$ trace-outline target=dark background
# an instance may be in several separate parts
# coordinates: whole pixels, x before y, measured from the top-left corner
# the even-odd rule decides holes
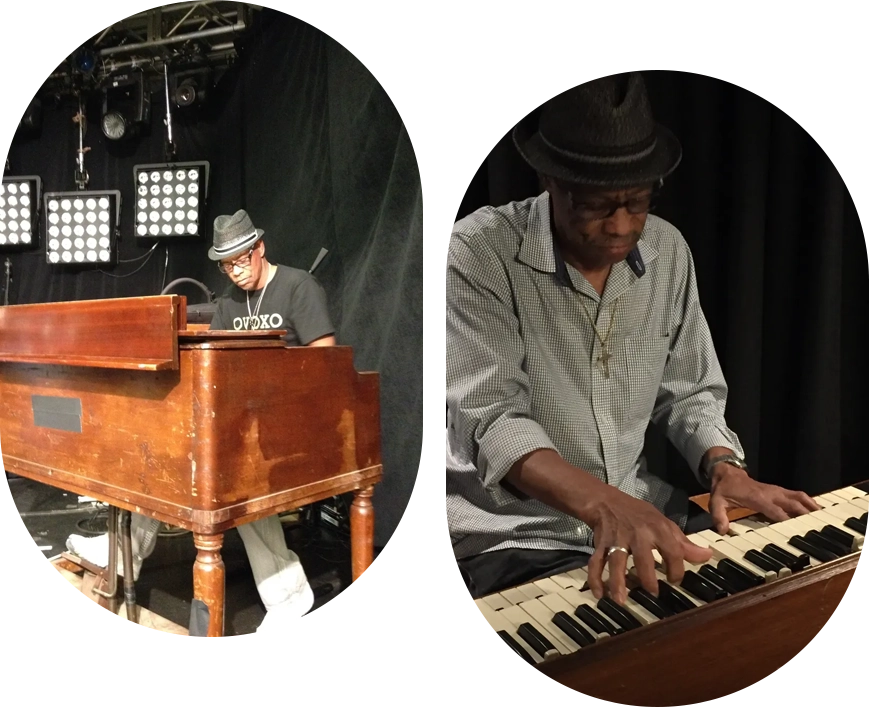
[[[398,112],[376,79],[343,47],[317,29],[284,14],[264,8],[254,16],[253,30],[239,49],[239,60],[211,89],[206,105],[191,117],[173,109],[177,161],[209,160],[211,170],[209,196],[205,209],[206,236],[197,240],[161,242],[149,258],[144,258],[155,241],[137,242],[134,232],[134,164],[164,162],[165,102],[159,93],[152,96],[151,132],[128,144],[109,144],[99,129],[100,99],[88,102],[85,165],[90,176],[89,189],[120,189],[123,199],[119,247],[120,263],[112,269],[71,271],[46,265],[44,249],[12,254],[13,282],[8,296],[11,304],[155,295],[176,278],[194,278],[220,294],[229,282],[207,258],[214,217],[246,208],[256,226],[264,230],[269,261],[309,270],[322,246],[330,251],[314,273],[326,289],[339,344],[353,346],[356,369],[380,372],[384,481],[375,488],[376,544],[382,548],[396,527],[410,496],[420,459],[422,386],[422,196],[414,150]],[[77,102],[45,103],[39,136],[17,135],[9,151],[10,175],[38,174],[46,191],[73,191],[79,128],[72,122]],[[187,296],[189,305],[206,302],[206,294],[195,285],[181,284],[171,290]]]
[[[111,149],[99,130],[99,107],[90,104],[86,162],[91,189],[120,188],[124,199],[119,250],[122,263],[110,271],[65,272],[47,266],[42,249],[11,256],[13,271],[10,304],[153,295],[177,277],[192,277],[220,293],[227,282],[207,256],[214,217],[244,207],[265,231],[269,260],[308,269],[322,246],[330,252],[315,274],[326,288],[340,343],[354,347],[356,368],[380,372],[385,481],[376,488],[376,543],[388,546],[407,526],[415,490],[423,488],[423,194],[419,130],[409,129],[393,94],[366,61],[333,33],[296,19],[290,11],[265,7],[238,64],[210,92],[207,106],[193,118],[174,112],[178,160],[209,160],[211,177],[203,240],[161,245],[146,259],[151,243],[138,243],[133,234],[133,165],[163,161],[163,102],[154,95],[150,134],[121,152]],[[750,465],[761,479],[817,493],[868,478],[859,439],[867,416],[862,407],[869,385],[860,374],[860,326],[867,312],[867,293],[858,283],[869,252],[847,174],[831,159],[829,147],[792,112],[721,74],[689,74],[685,65],[642,66],[657,117],[677,133],[686,151],[681,166],[668,181],[658,213],[682,229],[696,261],[701,299],[730,388],[727,420],[743,441]],[[77,131],[72,121],[77,105],[44,108],[42,138],[10,146],[11,174],[41,174],[44,190],[73,190]],[[479,158],[456,201],[456,219],[485,204],[496,205],[538,193],[535,176],[515,152],[507,131]],[[681,458],[654,428],[649,435],[650,465],[671,481],[699,491]],[[198,304],[205,296],[197,288],[182,284],[174,290]]]
[[[869,478],[863,439],[869,418],[864,404],[869,395],[862,336],[869,309],[869,283],[864,236],[851,198],[838,172],[822,149],[796,122],[762,98],[724,81],[682,72],[652,71],[643,73],[656,119],[674,131],[683,145],[683,161],[665,183],[660,206],[654,211],[680,229],[693,252],[701,301],[729,387],[726,420],[742,441],[754,477],[816,494]],[[473,179],[457,214],[457,219],[484,205],[499,205],[541,193],[536,176],[517,152],[508,133],[498,142]],[[702,491],[682,458],[658,430],[651,425],[646,446],[650,469],[692,492]]]

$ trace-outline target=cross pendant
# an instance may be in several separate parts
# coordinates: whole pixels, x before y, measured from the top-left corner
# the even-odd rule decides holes
[[[608,362],[611,357],[611,355],[605,346],[602,346],[602,350],[600,355],[597,360],[602,366],[603,372],[606,379],[610,378]]]

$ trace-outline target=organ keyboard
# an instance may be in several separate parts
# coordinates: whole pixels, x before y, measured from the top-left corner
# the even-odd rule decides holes
[[[822,510],[774,524],[757,515],[731,521],[727,536],[708,529],[688,536],[695,544],[713,548],[713,558],[703,566],[686,563],[685,577],[678,587],[667,583],[661,556],[656,553],[659,590],[657,598],[639,586],[629,557],[627,583],[629,591],[624,607],[605,597],[598,601],[587,587],[586,569],[576,569],[479,598],[475,602],[491,626],[519,656],[562,684],[595,697],[624,704],[649,705],[689,704],[709,700],[738,691],[777,670],[807,645],[835,609],[850,581],[866,536],[869,496],[864,489],[850,486],[815,498]],[[706,667],[726,660],[728,667],[711,678]],[[751,652],[733,650],[739,644],[752,645]]]

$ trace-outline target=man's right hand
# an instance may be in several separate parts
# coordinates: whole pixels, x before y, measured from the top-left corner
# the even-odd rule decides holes
[[[658,595],[658,584],[652,550],[656,548],[664,560],[668,582],[679,584],[684,576],[684,560],[698,565],[711,559],[712,549],[699,547],[688,540],[680,528],[650,503],[632,497],[611,486],[599,488],[595,499],[588,503],[581,519],[591,526],[594,534],[595,551],[587,566],[589,588],[598,599],[604,595],[603,569],[608,566],[609,574],[607,585],[609,595],[618,603],[623,604],[627,596],[626,580],[627,552],[615,551],[607,557],[608,549],[614,547],[624,548],[633,555],[636,575],[643,587],[654,595]]]

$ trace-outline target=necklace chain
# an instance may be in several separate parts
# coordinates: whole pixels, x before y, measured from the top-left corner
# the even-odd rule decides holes
[[[258,317],[261,305],[268,285],[272,278],[271,265],[269,265],[269,276],[266,283],[263,288],[252,313],[251,311],[250,304],[250,292],[246,290],[247,305],[248,313],[251,320]]]
[[[601,352],[596,360],[600,364],[605,377],[609,380],[609,360],[612,356],[608,348],[609,341],[612,331],[618,305],[619,299],[617,298],[613,306],[612,312],[607,330],[605,335],[601,335],[600,331],[597,327],[595,321],[583,300],[582,305],[598,339],[600,343]]]

